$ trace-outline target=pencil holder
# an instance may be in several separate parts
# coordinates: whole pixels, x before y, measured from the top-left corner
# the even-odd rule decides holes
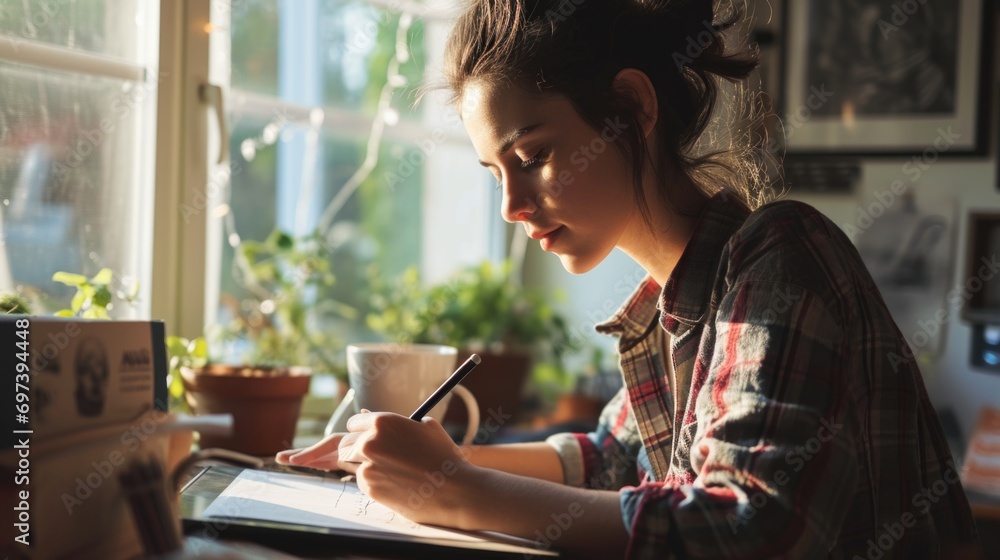
[[[128,483],[122,478],[136,461],[142,461],[147,469],[160,468],[162,482],[170,436],[171,415],[161,411],[152,411],[128,422],[114,423],[61,437],[31,442],[30,456],[29,510],[30,515],[25,524],[30,530],[31,546],[18,551],[30,558],[129,558],[141,556],[146,549],[130,507]],[[179,519],[170,506],[174,501],[163,485],[155,514],[166,523],[179,523]],[[16,471],[19,457],[12,449],[0,454],[0,470]],[[147,478],[155,478],[154,473],[147,473]],[[5,542],[14,542],[12,536]]]
[[[157,457],[138,457],[125,466],[119,474],[119,481],[128,501],[132,513],[132,517],[146,556],[151,557],[168,554],[182,549],[183,540],[173,492],[165,473],[162,461]]]

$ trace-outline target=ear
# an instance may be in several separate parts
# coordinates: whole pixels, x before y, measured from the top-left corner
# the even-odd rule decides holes
[[[642,114],[636,115],[643,130],[644,136],[648,138],[654,129],[658,119],[658,102],[655,89],[647,75],[638,69],[627,68],[620,71],[613,81],[613,87],[617,90],[623,90],[638,101]]]

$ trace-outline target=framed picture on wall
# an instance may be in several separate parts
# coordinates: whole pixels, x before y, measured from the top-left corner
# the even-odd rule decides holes
[[[986,155],[988,148],[988,114],[992,40],[988,34],[993,11],[993,0],[785,0],[782,77],[779,97],[787,153],[869,156],[903,156],[923,154],[934,159],[946,155]]]

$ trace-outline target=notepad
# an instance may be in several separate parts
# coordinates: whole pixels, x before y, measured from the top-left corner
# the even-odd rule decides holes
[[[533,541],[493,532],[471,533],[417,523],[372,500],[360,490],[356,482],[301,474],[245,469],[232,479],[226,488],[198,515],[202,519],[250,520],[293,527],[316,527],[334,534],[389,538],[397,542],[408,542],[414,546],[427,545],[455,547],[467,551],[478,550],[532,557],[559,556],[552,551],[538,548]]]
[[[417,537],[438,538],[475,542],[490,542],[485,539],[475,537],[459,532],[415,523],[365,495],[355,482],[285,473],[250,470],[244,470],[202,514],[206,517],[230,517],[350,530],[372,531]]]

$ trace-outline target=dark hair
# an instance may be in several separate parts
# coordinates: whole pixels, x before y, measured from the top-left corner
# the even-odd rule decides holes
[[[628,126],[616,147],[631,165],[634,186],[643,216],[650,221],[641,181],[649,152],[638,119],[641,109],[634,97],[612,87],[613,78],[624,68],[637,68],[649,77],[657,93],[659,112],[657,127],[659,151],[653,159],[661,197],[669,203],[668,179],[661,162],[680,172],[709,195],[725,188],[752,209],[767,199],[763,168],[755,154],[750,130],[705,133],[714,120],[730,122],[735,120],[714,118],[723,80],[737,85],[732,100],[753,99],[740,84],[758,66],[757,50],[746,48],[734,53],[726,53],[726,31],[734,27],[741,14],[735,7],[721,23],[716,23],[712,0],[473,0],[460,16],[449,39],[445,55],[445,78],[456,103],[469,80],[483,80],[495,84],[509,84],[546,94],[560,94],[568,98],[583,120],[598,131],[607,118],[621,118]]]

